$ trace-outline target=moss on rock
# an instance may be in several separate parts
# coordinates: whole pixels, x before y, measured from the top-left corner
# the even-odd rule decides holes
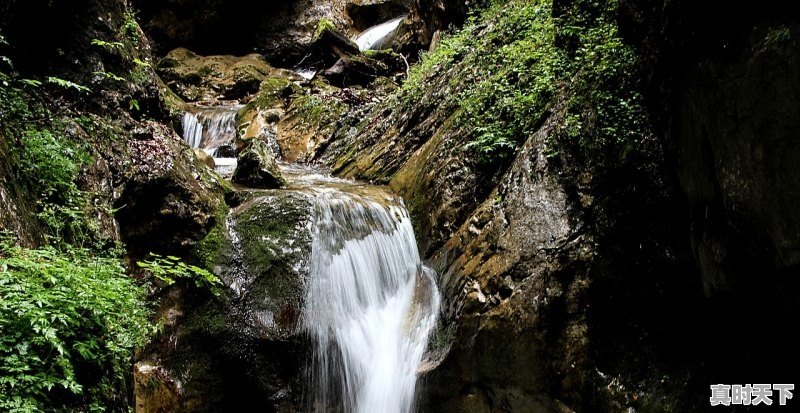
[[[308,273],[308,262],[311,250],[310,215],[310,203],[305,197],[290,192],[268,193],[241,206],[233,215],[233,229],[237,234],[240,244],[243,268],[252,280],[247,291],[247,296],[253,307],[253,311],[260,312],[262,326],[266,331],[282,336],[290,333],[296,325],[302,310]]]
[[[259,55],[253,54],[240,57],[227,55],[221,56],[201,56],[183,48],[179,48],[172,51],[158,63],[158,72],[164,80],[179,96],[187,101],[214,101],[218,99],[237,99],[242,98],[257,91],[261,82],[270,76],[275,70]]]

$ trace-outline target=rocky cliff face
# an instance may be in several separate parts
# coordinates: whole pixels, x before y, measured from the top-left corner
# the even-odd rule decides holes
[[[400,0],[353,0],[295,1],[273,0],[266,1],[248,0],[227,1],[211,0],[171,0],[167,2],[139,0],[135,4],[140,10],[144,26],[162,53],[178,47],[185,47],[202,54],[245,54],[255,52],[265,55],[270,62],[281,67],[301,66],[308,57],[314,33],[324,20],[348,35],[353,35],[371,26],[402,15],[408,15],[404,39],[404,51],[415,59],[417,50],[427,47],[436,31],[461,22],[466,18],[467,3],[458,1]]]
[[[797,274],[798,214],[793,210],[798,201],[798,141],[796,134],[794,104],[800,96],[798,88],[798,22],[780,1],[756,8],[718,3],[652,2],[622,7],[629,37],[640,44],[651,78],[651,104],[659,121],[659,131],[670,149],[670,156],[688,202],[687,231],[712,319],[719,321],[708,326],[716,339],[709,342],[708,361],[714,382],[742,376],[781,377],[789,381],[797,370],[798,358],[792,357],[779,364],[757,362],[760,353],[785,353],[799,344],[788,336],[782,326],[799,314]],[[736,333],[739,323],[758,323],[764,327],[763,334],[742,336]],[[729,364],[732,357],[744,357],[744,363]],[[770,318],[757,321],[757,314],[770,314]]]
[[[421,97],[411,101],[389,100],[332,145],[334,163],[340,174],[387,183],[409,201],[423,252],[440,272],[448,312],[441,338],[449,352],[439,367],[427,374],[427,411],[524,411],[534,405],[541,410],[616,411],[631,407],[647,410],[704,409],[708,382],[740,382],[743,374],[790,379],[796,368],[755,362],[770,344],[786,354],[796,345],[781,326],[797,314],[794,253],[796,216],[788,206],[796,204],[795,149],[790,102],[796,101],[795,23],[777,8],[748,15],[744,9],[724,12],[726,18],[712,17],[714,7],[658,2],[619,5],[621,31],[632,44],[638,44],[651,120],[655,121],[621,166],[601,150],[565,145],[555,157],[551,151],[569,125],[570,103],[586,91],[568,89],[553,101],[544,120],[526,138],[512,161],[486,164],[463,153],[474,126],[457,122],[462,103],[452,100],[461,85],[452,81],[475,69],[460,52],[432,68]],[[766,324],[771,333],[737,340],[735,324],[743,319],[756,324],[757,313],[775,315]],[[579,1],[554,3],[556,16],[583,7]],[[736,354],[747,354],[752,363],[730,365]],[[493,21],[479,36],[492,36]],[[718,318],[721,324],[711,328],[705,321]]]

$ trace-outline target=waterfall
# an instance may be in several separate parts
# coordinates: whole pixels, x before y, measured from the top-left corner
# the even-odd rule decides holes
[[[309,68],[299,68],[301,69],[296,69],[295,72],[296,73],[300,76],[306,80],[310,80],[312,79],[316,76],[317,72],[315,69]]]
[[[197,106],[185,113],[182,122],[184,141],[192,147],[202,149],[210,155],[216,157],[220,147],[225,146],[234,147],[236,138],[236,116],[241,106],[217,106],[213,107],[203,106]]]
[[[394,32],[405,17],[404,15],[369,28],[364,31],[355,38],[354,41],[358,46],[361,51],[381,49],[389,38]]]
[[[193,148],[200,148],[203,134],[203,128],[202,124],[195,114],[189,112],[185,112],[183,117],[182,124],[184,141]]]
[[[392,413],[407,413],[413,410],[418,369],[426,349],[428,336],[435,324],[440,301],[433,277],[433,271],[423,266],[419,256],[410,217],[402,202],[380,190],[377,195],[365,188],[353,191],[354,184],[333,186],[329,183],[326,187],[316,187],[314,196],[315,222],[311,262],[311,276],[304,319],[306,329],[316,343],[310,382],[310,410],[315,412]]]
[[[183,136],[184,141],[193,148],[201,149],[214,158],[216,171],[224,176],[231,175],[236,167],[236,159],[234,151],[237,136],[236,123],[236,117],[239,110],[243,106],[216,106],[212,107],[199,105],[194,107],[189,111],[185,112],[182,120]]]

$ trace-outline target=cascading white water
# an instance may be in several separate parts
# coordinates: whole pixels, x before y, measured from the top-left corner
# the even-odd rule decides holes
[[[295,70],[295,73],[302,77],[306,80],[310,80],[314,78],[317,74],[317,70],[309,68],[301,68]]]
[[[196,106],[193,110],[185,113],[182,121],[184,141],[192,147],[202,149],[211,156],[215,156],[219,148],[224,145],[234,145],[236,137],[236,114],[242,106],[220,106],[214,107]]]
[[[200,148],[203,134],[203,128],[202,124],[195,114],[189,112],[185,112],[183,117],[182,124],[184,141],[193,148]]]
[[[381,49],[388,38],[397,28],[405,17],[404,15],[369,28],[364,31],[357,36],[354,41],[358,46],[361,51],[370,50]]]
[[[214,158],[216,171],[225,176],[232,174],[236,167],[236,158],[228,156],[219,157],[219,149],[224,146],[235,147],[237,133],[236,128],[236,116],[241,106],[218,106],[214,107],[202,106],[196,106],[190,111],[185,112],[182,120],[183,134],[184,141],[193,148],[201,149]]]
[[[420,259],[409,215],[402,202],[382,192],[357,191],[328,186],[314,189],[315,223],[311,264],[311,277],[304,321],[307,330],[316,343],[309,390],[310,410],[314,412],[407,413],[413,409],[418,369],[423,357],[429,335],[435,324],[440,301],[431,270],[423,266]]]

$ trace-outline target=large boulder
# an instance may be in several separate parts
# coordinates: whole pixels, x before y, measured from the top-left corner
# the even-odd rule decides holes
[[[334,63],[339,59],[359,54],[359,48],[353,41],[340,31],[327,20],[322,20],[318,25],[311,46],[312,53],[311,58],[303,63],[309,67],[323,68],[328,67]]]
[[[201,56],[183,48],[179,48],[172,51],[158,63],[158,72],[164,80],[179,96],[187,101],[214,101],[218,99],[239,99],[258,91],[260,84],[275,71],[260,55],[254,54],[238,57],[229,55],[209,56]]]
[[[277,141],[280,146],[283,158],[286,162],[311,162],[329,144],[343,117],[347,113],[349,106],[342,98],[342,90],[320,83],[315,86],[320,88],[317,94],[296,97],[286,109],[286,113],[277,124]]]
[[[407,67],[402,56],[389,50],[375,51],[368,50],[361,54],[350,56],[346,56],[340,59],[331,67],[322,72],[323,77],[333,85],[340,87],[365,86],[370,84],[379,77],[384,77],[388,78],[404,71]]]
[[[239,112],[237,116],[237,129],[238,133],[237,148],[241,151],[252,141],[257,139],[267,142],[277,157],[281,157],[281,150],[276,141],[277,129],[277,123],[284,115],[286,108],[295,96],[301,92],[302,88],[294,81],[285,77],[271,77],[262,82],[258,92]]]
[[[299,329],[309,271],[311,249],[310,202],[304,195],[287,191],[240,193],[245,202],[234,209],[195,250],[196,257],[215,272],[223,282],[219,296],[185,285],[179,285],[164,294],[159,312],[165,328],[164,333],[143,352],[135,369],[137,404],[145,411],[164,411],[177,412],[249,410],[253,405],[272,412],[297,411],[302,407],[304,370],[308,347]]]
[[[239,154],[237,166],[232,178],[233,182],[249,186],[255,188],[278,188],[286,185],[286,182],[282,176],[276,160],[276,156],[266,142],[259,140],[253,140],[246,149]]]
[[[217,211],[223,207],[222,198],[227,186],[210,168],[198,167],[193,150],[182,144],[174,133],[163,125],[151,122],[141,129],[139,138],[127,141],[129,157],[117,161],[125,163],[127,176],[114,201],[121,238],[135,256],[143,256],[149,252],[166,253],[181,255],[197,244],[217,222]]]

